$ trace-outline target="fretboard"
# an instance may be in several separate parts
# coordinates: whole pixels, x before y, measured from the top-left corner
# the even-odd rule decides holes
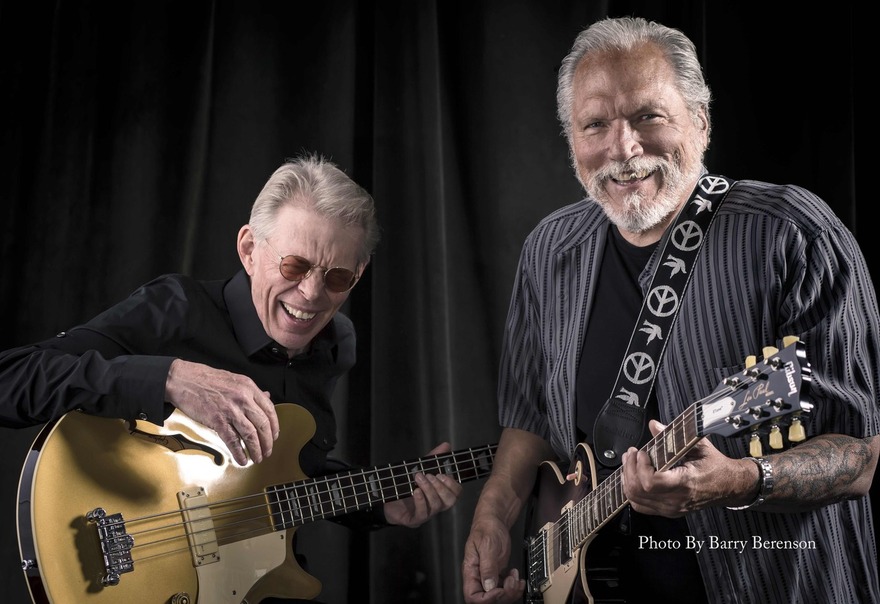
[[[281,530],[318,520],[369,508],[376,504],[395,500],[411,496],[417,487],[414,476],[418,473],[450,475],[461,483],[485,477],[491,472],[497,445],[491,445],[461,450],[367,469],[352,470],[306,480],[270,486],[266,492],[271,507],[274,530]]]

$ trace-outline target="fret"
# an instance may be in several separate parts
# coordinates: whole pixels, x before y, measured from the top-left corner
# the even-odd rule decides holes
[[[330,504],[334,512],[340,510],[347,511],[344,499],[344,494],[342,491],[341,486],[338,480],[333,480],[329,483],[330,487],[329,491],[330,493]]]
[[[365,473],[367,489],[366,493],[369,506],[373,506],[374,501],[378,502],[382,501],[381,488],[381,482],[377,475],[377,472],[370,472],[369,474]]]
[[[307,501],[307,496],[305,492],[301,493],[304,489],[295,485],[287,489],[288,497],[288,504],[294,501],[295,505],[291,509],[295,510],[295,512],[291,519],[292,523],[297,521],[304,522],[305,518],[303,506],[303,503]]]
[[[427,473],[422,463],[421,459],[414,462],[410,471],[406,473],[407,481],[405,484],[406,489],[405,491],[407,495],[411,494],[417,487],[415,477],[417,473]]]
[[[349,471],[348,476],[352,495],[353,503],[353,509],[357,510],[361,508],[361,504],[359,498],[359,487],[363,486],[363,483],[356,483],[354,479],[354,473]]]
[[[671,454],[668,458],[667,463],[677,457],[681,451],[683,451],[687,445],[686,431],[686,425],[687,423],[684,417],[679,417],[672,425],[672,427],[670,439],[672,443]],[[666,467],[666,464],[660,467]]]
[[[292,526],[301,515],[299,510],[298,503],[291,492],[292,482],[274,487],[275,500],[273,516],[277,516],[279,523],[274,523],[276,530],[287,527]]]
[[[278,487],[270,486],[267,490],[267,498],[269,502],[271,513],[273,520],[273,529],[277,531],[285,527],[283,513],[280,504]]]
[[[457,462],[454,456],[444,459],[442,466],[443,470],[442,473],[454,476],[456,480],[461,481],[461,476],[459,471]]]
[[[587,522],[589,526],[591,531],[596,524],[596,516],[593,512],[593,508],[590,504],[589,500],[585,499],[586,505],[583,506],[585,511],[585,517],[587,518]]]
[[[307,487],[306,492],[307,494],[308,508],[311,513],[311,519],[321,518],[322,504],[321,506],[320,494],[314,483]]]
[[[603,517],[606,518],[612,514],[616,508],[616,502],[617,486],[620,482],[616,480],[615,484],[609,483],[603,494],[605,503],[606,504]]]
[[[466,466],[467,474],[465,475],[459,467],[456,461],[456,470],[457,474],[456,476],[459,481],[473,477],[477,477],[479,465],[481,463],[481,459],[475,454],[473,449],[469,449],[466,453],[468,466]]]
[[[666,463],[670,456],[668,454],[671,450],[673,455],[675,454],[675,439],[673,434],[676,430],[667,430],[646,445],[651,463],[655,468],[662,468]]]
[[[415,488],[414,481],[415,474],[420,471],[419,462],[409,464],[410,468],[406,470],[407,464],[404,464],[405,469],[404,473],[399,475],[399,476],[392,473],[393,493],[394,499],[398,499],[412,494]],[[397,477],[404,479],[402,483],[402,488],[398,486]]]
[[[286,488],[281,491],[284,495],[283,504],[282,519],[286,516],[287,520],[283,523],[286,525],[292,525],[297,518],[301,517],[298,503],[295,497],[291,497],[290,490]]]

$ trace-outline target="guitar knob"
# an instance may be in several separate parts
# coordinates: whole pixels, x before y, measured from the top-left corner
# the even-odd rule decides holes
[[[745,366],[746,368],[750,368],[756,365],[757,361],[757,359],[755,355],[748,355],[745,360]]]
[[[778,450],[783,448],[783,444],[782,435],[778,425],[773,425],[770,432],[769,439],[769,443],[771,448]]]
[[[771,346],[766,346],[762,348],[762,353],[765,360],[771,357],[779,352],[778,348]]]
[[[749,448],[750,456],[755,457],[763,457],[763,451],[762,446],[758,432],[753,432],[750,438]]]
[[[800,418],[795,417],[792,421],[792,423],[789,429],[789,442],[800,442],[806,439],[804,426]]]
[[[783,346],[787,348],[789,346],[799,341],[799,337],[790,335],[789,336],[785,336],[783,339]]]
[[[192,601],[188,593],[182,592],[174,595],[170,600],[170,604],[192,604]]]

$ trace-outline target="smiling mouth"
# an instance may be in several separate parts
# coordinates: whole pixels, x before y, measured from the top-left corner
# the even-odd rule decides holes
[[[630,170],[622,170],[617,175],[609,177],[611,180],[618,184],[624,185],[633,183],[644,180],[651,176],[656,170],[656,169]]]
[[[312,313],[299,310],[292,307],[287,304],[282,302],[281,305],[289,315],[299,320],[306,321],[313,319],[317,313]]]

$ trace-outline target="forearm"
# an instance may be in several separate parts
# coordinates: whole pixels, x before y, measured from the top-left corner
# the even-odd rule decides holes
[[[153,422],[159,423],[163,420],[164,384],[171,358],[126,356],[111,358],[94,350],[88,350],[78,353],[41,344],[8,351],[0,357],[0,383],[6,395],[0,413],[0,423],[9,427],[22,427],[51,421],[72,410],[79,409],[91,414],[132,419],[144,414]]]
[[[549,445],[543,438],[526,431],[508,428],[503,431],[493,466],[493,470],[483,489],[474,514],[474,522],[485,516],[492,516],[502,521],[509,528],[515,523],[531,495],[540,462],[552,458],[553,452]]]
[[[870,489],[880,453],[880,436],[862,439],[838,434],[817,436],[787,451],[766,457],[773,465],[774,483],[773,493],[760,508],[765,511],[789,512],[810,510],[844,500],[865,496]]]

